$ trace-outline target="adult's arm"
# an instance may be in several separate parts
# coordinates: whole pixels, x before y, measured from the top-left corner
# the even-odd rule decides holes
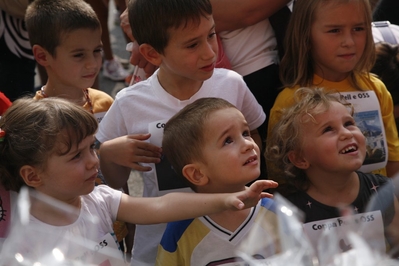
[[[291,1],[292,0],[210,0],[213,10],[213,15],[215,22],[217,32],[229,30],[234,30],[255,24],[269,17]]]
[[[25,15],[25,10],[26,12],[27,7],[31,1],[27,0],[0,0],[0,9],[3,10],[12,16],[23,19]]]

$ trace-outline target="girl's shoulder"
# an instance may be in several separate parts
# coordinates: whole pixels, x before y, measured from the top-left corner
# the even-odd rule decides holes
[[[376,189],[374,190],[378,190],[381,187],[388,183],[389,183],[390,179],[388,177],[378,174],[369,173],[365,173],[358,171],[357,172],[360,182],[367,187],[371,188],[372,187]]]
[[[356,76],[360,86],[363,87],[374,90],[382,91],[380,90],[386,90],[385,84],[374,74],[372,73],[367,74],[359,74]]]

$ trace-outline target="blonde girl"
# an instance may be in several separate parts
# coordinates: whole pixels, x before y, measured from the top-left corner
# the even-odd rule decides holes
[[[292,105],[294,92],[300,87],[307,86],[312,88],[321,87],[338,92],[355,107],[356,112],[354,117],[362,132],[367,137],[366,142],[368,151],[362,168],[363,172],[372,172],[392,176],[399,170],[399,141],[393,113],[392,99],[384,84],[377,78],[368,74],[374,62],[375,53],[371,27],[371,12],[368,0],[298,0],[295,5],[286,36],[286,53],[281,63],[281,78],[286,88],[280,92],[271,111],[268,129],[269,133],[279,120],[283,109]],[[279,179],[281,172],[272,171],[274,167],[269,167],[271,179]]]
[[[266,151],[266,156],[281,172],[285,172],[288,181],[292,186],[291,191],[285,191],[284,196],[305,213],[304,229],[315,247],[322,230],[317,230],[317,226],[323,224],[334,224],[341,215],[340,207],[349,207],[355,218],[360,220],[367,216],[376,218],[374,220],[359,226],[365,226],[365,234],[370,233],[380,243],[378,247],[385,252],[385,237],[391,245],[397,246],[399,242],[397,231],[399,220],[398,202],[394,194],[394,187],[390,179],[382,175],[358,171],[366,156],[366,148],[365,137],[355,123],[353,106],[342,99],[335,93],[318,88],[300,88],[294,93],[295,104],[283,111],[281,118],[271,133],[268,138],[269,144]],[[345,226],[338,226],[330,231],[346,241]],[[372,208],[367,208],[372,197],[378,197]]]

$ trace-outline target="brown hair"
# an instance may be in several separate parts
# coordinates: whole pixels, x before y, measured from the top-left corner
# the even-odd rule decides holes
[[[89,4],[82,0],[36,0],[28,6],[25,17],[25,21],[29,37],[30,42],[32,46],[36,44],[41,46],[49,52],[53,56],[55,56],[56,47],[59,46],[62,40],[62,35],[78,29],[90,29],[94,30],[102,28],[95,12]]]
[[[364,51],[358,63],[350,74],[349,80],[355,88],[362,90],[358,85],[355,75],[359,73],[364,73],[368,74],[374,62],[375,54],[374,43],[371,28],[371,24],[372,20],[369,0],[296,0],[293,11],[287,28],[286,37],[284,41],[285,49],[285,54],[281,62],[280,69],[280,77],[285,87],[293,87],[298,85],[302,87],[310,87],[318,84],[313,84],[314,70],[314,61],[311,54],[311,28],[315,18],[315,15],[319,7],[330,4],[338,5],[343,3],[358,2],[360,8],[364,10],[366,37],[366,42]]]
[[[162,145],[163,152],[178,175],[186,180],[186,181],[194,191],[196,190],[193,184],[189,183],[182,173],[182,170],[185,165],[192,163],[197,160],[200,161],[202,158],[202,148],[204,144],[204,125],[210,115],[218,110],[229,108],[236,108],[235,106],[223,99],[219,98],[201,98],[190,104],[185,107],[170,119],[166,124],[164,128],[164,133]]]
[[[0,142],[0,180],[3,186],[8,190],[18,191],[25,184],[19,172],[21,167],[25,165],[37,166],[45,169],[47,160],[53,153],[66,154],[74,145],[78,146],[83,139],[91,135],[94,135],[98,126],[97,122],[93,115],[85,110],[81,107],[66,100],[54,97],[38,100],[27,98],[16,100],[0,119],[0,126],[1,130],[5,131],[5,136],[2,142]],[[60,151],[60,143],[64,144],[68,148]]]
[[[169,38],[170,38],[168,30],[172,28],[176,29],[182,26],[186,26],[191,21],[199,24],[201,17],[205,17],[208,15],[212,15],[212,7],[209,0],[166,0],[153,0],[149,1],[145,0],[131,0],[128,5],[129,19],[130,25],[135,25],[132,28],[132,33],[139,45],[145,43],[151,45],[158,53],[163,54],[165,48],[168,44]]]
[[[391,94],[393,99],[394,105],[399,105],[399,45],[394,45],[387,43],[382,42],[375,45],[376,53],[376,61],[371,71],[373,73],[379,76],[379,77],[384,83]]]

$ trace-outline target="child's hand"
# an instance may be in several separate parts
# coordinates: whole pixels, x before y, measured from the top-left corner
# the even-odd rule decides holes
[[[100,155],[102,158],[102,160],[108,160],[116,164],[137,170],[138,171],[149,171],[152,169],[141,165],[138,163],[159,163],[161,155],[162,149],[150,143],[144,141],[150,137],[150,134],[138,134],[134,135],[128,135],[116,138],[105,142],[101,145],[100,150]]]
[[[249,188],[247,186],[246,190],[241,192],[235,193],[235,197],[233,199],[232,206],[240,210],[243,209],[252,207],[256,205],[261,198],[265,198],[266,197],[270,198],[274,196],[273,195],[269,193],[265,192],[262,191],[269,188],[276,188],[278,185],[278,183],[274,181],[270,180],[258,180],[253,183]]]

